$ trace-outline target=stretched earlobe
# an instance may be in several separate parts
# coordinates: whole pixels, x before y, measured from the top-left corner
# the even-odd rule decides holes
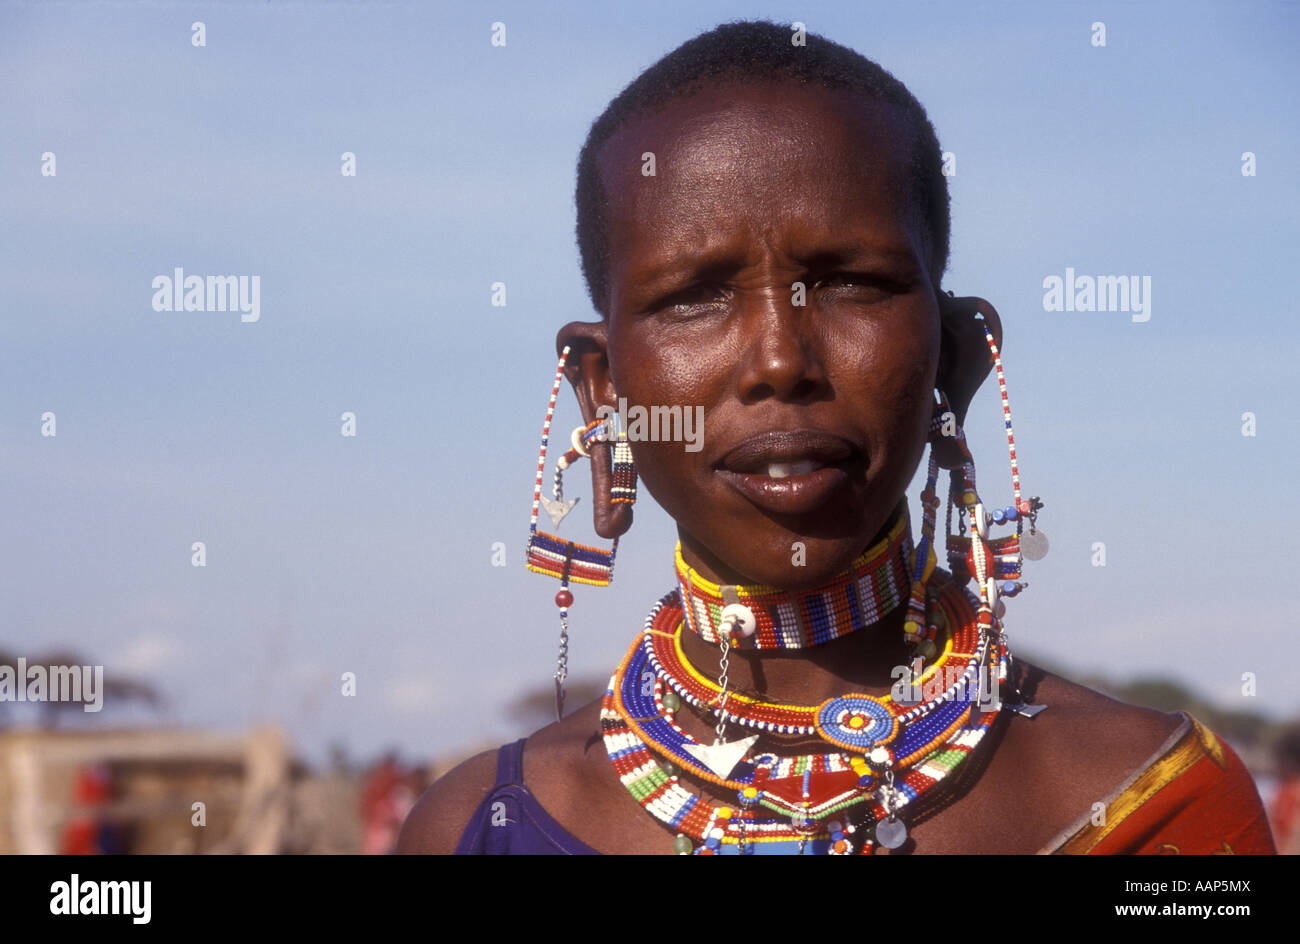
[[[959,424],[964,423],[971,400],[994,366],[984,331],[986,323],[1000,349],[1003,341],[1002,325],[996,309],[987,300],[977,297],[955,297],[941,291],[937,294],[941,315],[941,348],[936,387],[945,392]]]
[[[618,402],[607,353],[608,323],[601,322],[572,322],[561,328],[557,336],[557,348],[570,347],[570,353],[564,371],[574,391],[585,423],[589,424],[604,417],[600,408],[605,407],[605,413],[617,409]],[[594,529],[600,537],[611,540],[617,538],[629,530],[634,519],[631,502],[610,500],[617,485],[612,458],[613,446],[602,446],[593,450],[590,459],[593,497],[592,508]]]

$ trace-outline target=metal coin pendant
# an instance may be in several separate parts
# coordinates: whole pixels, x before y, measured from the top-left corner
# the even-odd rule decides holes
[[[1043,531],[1034,529],[1021,533],[1019,543],[1021,553],[1025,559],[1033,561],[1041,560],[1047,555],[1049,548],[1049,540]]]
[[[888,849],[896,849],[903,845],[907,838],[907,830],[905,824],[899,819],[888,817],[878,822],[875,827],[875,838],[879,845]]]

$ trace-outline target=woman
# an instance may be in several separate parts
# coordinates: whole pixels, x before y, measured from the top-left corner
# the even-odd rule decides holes
[[[1189,718],[1123,704],[1008,657],[998,618],[1019,583],[1019,541],[1028,555],[1040,502],[1008,491],[986,460],[982,488],[996,514],[985,514],[959,427],[1004,338],[992,304],[940,290],[948,254],[948,196],[937,141],[923,109],[892,76],[846,48],[769,23],[736,23],[694,38],[646,71],[595,122],[578,166],[579,239],[589,291],[602,320],[564,325],[556,343],[586,421],[565,461],[591,455],[597,533],[615,539],[631,525],[629,465],[679,527],[678,586],[631,644],[605,695],[515,745],[472,758],[429,788],[405,824],[398,851],[668,853],[860,852],[953,853],[1273,851],[1253,782],[1229,748]],[[628,435],[611,450],[607,427],[595,423],[620,404],[703,409],[702,449]],[[912,522],[904,493],[929,442],[933,448],[923,506]],[[576,552],[559,538],[534,560],[564,553],[558,604],[566,615]],[[949,470],[957,534],[945,541],[939,487],[938,473]],[[919,698],[898,682],[922,668]],[[934,567],[948,545],[956,576]],[[970,685],[952,687],[954,666]],[[989,522],[1014,529],[998,539]]]

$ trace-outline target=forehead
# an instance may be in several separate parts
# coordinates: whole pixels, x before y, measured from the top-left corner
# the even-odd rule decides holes
[[[795,241],[825,239],[830,231],[863,239],[869,230],[878,241],[915,243],[907,184],[911,130],[902,108],[847,91],[775,82],[729,85],[697,92],[631,121],[604,145],[597,162],[609,198],[608,227],[612,267],[654,254],[655,248],[728,239],[746,230],[753,237],[779,230]],[[654,154],[654,176],[647,176],[648,154]]]

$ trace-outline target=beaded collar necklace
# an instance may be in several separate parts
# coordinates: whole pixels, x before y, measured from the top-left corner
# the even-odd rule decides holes
[[[679,541],[675,554],[675,568],[680,599],[688,603],[684,608],[687,628],[707,643],[718,644],[724,608],[735,603],[749,607],[757,622],[757,630],[741,647],[763,650],[802,649],[832,641],[880,620],[907,602],[912,544],[909,517],[905,506],[885,538],[861,554],[848,569],[814,591],[796,593],[760,584],[744,585],[719,585],[706,579],[684,561]]]

